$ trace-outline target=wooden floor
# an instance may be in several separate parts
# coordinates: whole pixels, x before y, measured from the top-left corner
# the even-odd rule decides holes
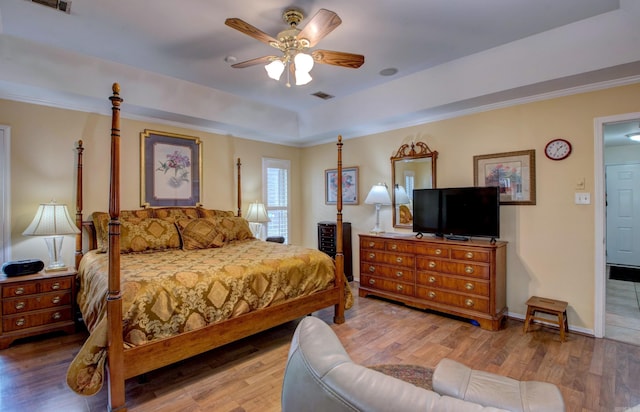
[[[526,336],[522,332],[522,322],[508,319],[506,329],[499,332],[485,331],[468,323],[370,298],[356,298],[355,307],[348,311],[345,324],[332,326],[355,362],[367,365],[390,363],[419,364],[434,368],[443,357],[452,358],[475,368],[505,375],[516,379],[548,381],[558,385],[564,397],[568,411],[620,411],[640,403],[640,347],[606,339],[597,339],[570,333],[565,343],[560,343],[557,331],[536,326]],[[147,374],[146,380],[132,379],[126,385],[129,411],[279,411],[281,385],[289,344],[296,322],[285,325],[175,365]],[[71,392],[64,383],[66,368],[86,337],[84,332],[71,336],[57,335],[20,341],[0,353],[0,411],[104,411],[106,407],[106,388],[94,397],[83,398]],[[314,314],[329,322],[332,317],[332,311],[326,310]]]

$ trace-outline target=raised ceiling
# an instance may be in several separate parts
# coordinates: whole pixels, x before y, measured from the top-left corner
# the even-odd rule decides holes
[[[415,124],[553,93],[567,93],[579,89],[640,81],[640,6],[636,0],[415,0],[394,1],[342,0],[246,0],[224,1],[196,0],[134,0],[128,1],[72,0],[70,15],[27,0],[0,0],[0,97],[90,111],[107,112],[111,82],[120,81],[124,99],[123,116],[147,118],[220,133],[290,145],[303,146],[324,142],[341,133],[346,138]],[[322,8],[337,12],[343,23],[315,47],[363,54],[367,60],[359,70],[317,64],[311,72],[312,83],[298,87],[268,79],[262,66],[234,70],[228,63],[230,55],[238,61],[271,54],[276,50],[224,25],[225,18],[237,17],[273,36],[286,27],[281,13],[291,5],[303,11],[308,18]],[[318,91],[335,97],[326,101],[312,95]],[[381,76],[381,70],[397,68],[395,76]]]

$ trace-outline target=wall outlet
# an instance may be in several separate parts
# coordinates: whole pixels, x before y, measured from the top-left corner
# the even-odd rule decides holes
[[[575,204],[584,205],[590,204],[590,193],[588,192],[576,192],[575,195]]]

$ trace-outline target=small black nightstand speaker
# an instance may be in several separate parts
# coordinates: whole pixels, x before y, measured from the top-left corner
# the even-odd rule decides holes
[[[41,260],[33,259],[27,259],[25,260],[9,261],[4,263],[2,266],[2,271],[6,276],[10,277],[31,274],[39,272],[44,268],[44,264]]]

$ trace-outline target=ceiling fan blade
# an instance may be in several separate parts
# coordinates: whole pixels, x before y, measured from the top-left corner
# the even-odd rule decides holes
[[[309,42],[309,47],[313,47],[323,38],[340,25],[342,21],[338,15],[335,12],[324,9],[320,9],[308,22],[296,38],[301,39],[307,39]]]
[[[261,64],[268,64],[271,60],[278,58],[275,56],[264,56],[262,57],[256,58],[242,62],[241,62],[231,65],[231,67],[236,68],[243,68]]]
[[[365,58],[363,55],[327,50],[314,50],[311,54],[316,63],[333,65],[342,67],[355,68],[359,68],[364,62]]]
[[[256,39],[269,45],[273,46],[273,43],[277,44],[278,43],[276,39],[246,22],[238,18],[229,18],[224,21],[226,25],[239,31]]]

